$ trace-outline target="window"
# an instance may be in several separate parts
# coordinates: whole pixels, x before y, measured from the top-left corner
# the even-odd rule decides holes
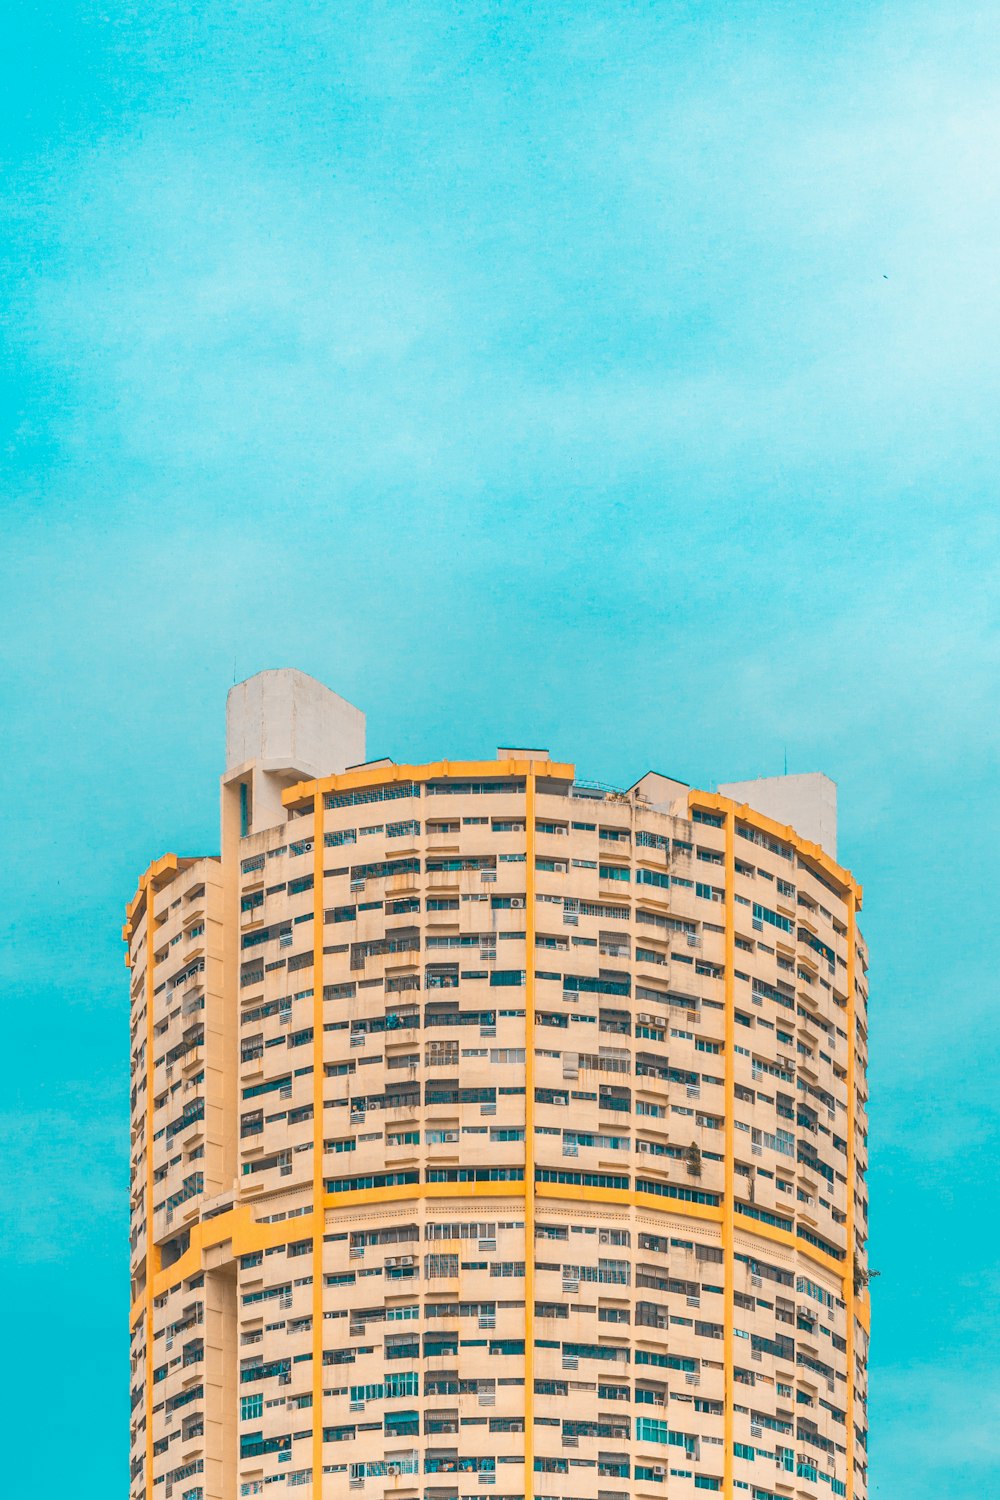
[[[752,909],[754,924],[766,923],[786,932],[791,932],[792,925],[790,920],[755,902]]]
[[[261,1417],[263,1409],[263,1393],[259,1392],[240,1397],[240,1414],[241,1420],[253,1420]]]

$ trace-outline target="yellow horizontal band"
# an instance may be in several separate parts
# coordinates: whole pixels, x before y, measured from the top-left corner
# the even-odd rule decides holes
[[[315,1234],[314,1213],[270,1224],[255,1220],[250,1203],[244,1205],[192,1226],[190,1246],[179,1259],[153,1277],[153,1296],[158,1298],[201,1271],[203,1252],[231,1240],[233,1258]],[[425,1199],[469,1198],[524,1199],[524,1182],[419,1183],[373,1188],[324,1195],[324,1213],[335,1208],[351,1209],[376,1204],[404,1204]],[[723,1207],[690,1203],[632,1190],[540,1182],[535,1184],[535,1198],[640,1209],[662,1214],[722,1224]],[[850,1275],[842,1263],[786,1231],[762,1223],[738,1218],[736,1227],[741,1232],[798,1252],[836,1277],[847,1288]],[[844,1301],[853,1302],[860,1321],[868,1328],[868,1300],[854,1299],[851,1287]],[[134,1326],[143,1313],[143,1301],[132,1304],[130,1326]]]

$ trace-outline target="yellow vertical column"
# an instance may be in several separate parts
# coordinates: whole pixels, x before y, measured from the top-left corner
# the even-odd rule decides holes
[[[319,1500],[323,1492],[323,1263],[325,1219],[324,1204],[324,1023],[323,996],[324,966],[324,832],[323,795],[317,786],[314,795],[313,869],[314,889],[313,1006],[313,1186],[312,1385],[313,1415],[312,1444],[313,1498]]]
[[[848,919],[847,967],[847,1073],[846,1177],[847,1181],[845,1238],[846,1252],[843,1282],[843,1296],[846,1308],[845,1328],[847,1381],[845,1421],[847,1458],[846,1500],[853,1500],[854,1488],[855,1294],[854,1277],[855,1231],[856,1119],[856,1015],[857,893],[853,885],[847,893]]]
[[[724,1261],[724,1425],[723,1494],[731,1500],[734,1492],[734,1303],[735,1281],[734,1220],[735,1169],[735,837],[734,813],[731,809],[725,813],[725,923],[724,986],[725,1056],[724,1079],[724,1190],[722,1232]]]
[[[534,1454],[533,1408],[534,1400],[535,1200],[534,1082],[535,986],[534,972],[536,916],[535,883],[535,774],[530,762],[526,774],[525,819],[526,841],[525,907],[525,1147],[524,1155],[525,1267],[524,1447],[525,1451],[524,1500],[533,1500]]]
[[[146,909],[146,962],[145,985],[146,1013],[146,1070],[145,1146],[146,1152],[145,1197],[146,1254],[144,1299],[145,1303],[145,1421],[144,1489],[146,1500],[153,1500],[153,1400],[154,1322],[153,1285],[158,1266],[153,1234],[154,1162],[153,1158],[154,1114],[154,978],[155,956],[154,889],[152,876],[147,873],[143,880]]]

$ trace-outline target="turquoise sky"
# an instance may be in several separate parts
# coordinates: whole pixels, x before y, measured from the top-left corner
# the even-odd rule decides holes
[[[2,648],[5,1084],[0,1104],[0,1272],[5,1290],[3,1421],[8,1492],[100,1500],[127,1493],[127,986],[119,935],[123,907],[151,856],[215,850],[224,695],[235,674],[296,664],[368,710],[370,752],[404,758],[491,754],[498,743],[546,744],[589,776],[626,785],[650,767],[699,783],[820,768],[840,782],[842,855],[866,885],[863,927],[872,945],[872,1211],[875,1308],[870,1449],[877,1500],[948,1500],[1000,1493],[997,1239],[996,714],[1000,327],[1000,34],[995,7],[960,1],[496,4],[10,0],[4,23],[0,260],[4,286]]]

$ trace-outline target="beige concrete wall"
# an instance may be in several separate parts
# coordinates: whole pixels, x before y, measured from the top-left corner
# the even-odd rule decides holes
[[[221,1243],[156,1281],[152,1402],[154,1495],[202,1490],[204,1500],[290,1488],[314,1495],[312,1427],[322,1422],[323,1495],[525,1495],[524,1445],[534,1444],[533,1493],[548,1496],[695,1496],[695,1476],[796,1497],[841,1493],[857,1456],[853,1495],[864,1495],[864,1454],[848,1442],[848,1131],[850,909],[821,869],[764,827],[734,818],[731,893],[724,818],[672,815],[637,796],[582,796],[537,760],[534,796],[510,771],[423,775],[403,797],[391,766],[323,809],[323,890],[316,891],[311,808],[241,840],[224,805],[223,870],[189,866],[156,896],[156,1058],[187,1035],[171,976],[199,941],[186,935],[206,905],[206,1069],[190,1066],[165,1100],[155,1058],[156,1130],[203,1089],[205,1119],[153,1145],[157,1203],[182,1190],[196,1162],[205,1161],[205,1191],[153,1216],[157,1243],[224,1225]],[[145,926],[132,933],[136,1183],[143,1174],[144,1059],[141,1044]],[[858,962],[854,1167],[864,1170],[864,963]],[[144,1444],[143,1319],[133,1331],[134,1468]],[[134,1295],[144,1287],[145,1219],[135,1208]],[[317,1230],[312,1181],[319,1142],[325,1197]],[[858,1175],[853,1226],[864,1248],[865,1190]],[[314,1067],[323,1066],[323,1120],[314,1120]],[[315,985],[322,985],[322,1047],[314,1034]],[[313,1323],[315,1276],[323,1275],[321,1329]],[[316,918],[322,925],[323,973],[314,974]],[[852,1416],[864,1429],[864,1364]],[[212,1066],[212,1037],[233,1063]],[[732,1182],[733,1231],[727,1240],[725,1203]]]

